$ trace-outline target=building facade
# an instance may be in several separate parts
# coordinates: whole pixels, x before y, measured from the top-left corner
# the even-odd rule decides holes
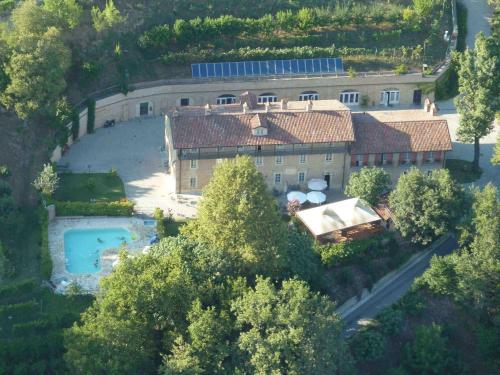
[[[428,105],[425,110],[407,110],[353,113],[349,107],[337,100],[259,102],[259,98],[249,92],[240,96],[237,101],[228,104],[178,107],[168,112],[165,118],[166,143],[169,156],[169,172],[175,193],[199,193],[211,178],[214,169],[221,160],[247,154],[254,159],[256,167],[262,174],[270,188],[279,191],[301,188],[305,188],[310,178],[325,179],[330,189],[343,190],[351,172],[366,166],[376,165],[387,169],[394,181],[412,165],[428,171],[442,167],[446,151],[452,150],[446,120],[438,118]]]

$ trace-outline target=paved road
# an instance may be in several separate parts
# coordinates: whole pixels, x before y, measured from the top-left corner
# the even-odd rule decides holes
[[[377,291],[372,295],[362,304],[352,311],[343,316],[345,327],[344,335],[348,336],[353,333],[358,327],[363,325],[363,321],[374,318],[383,308],[392,304],[401,298],[410,288],[415,278],[423,274],[428,267],[429,262],[433,255],[446,255],[458,248],[458,244],[454,238],[449,238],[431,252],[407,269],[403,269],[400,274],[393,279],[386,285]]]
[[[489,24],[492,13],[492,9],[488,5],[486,0],[461,0],[466,7],[468,11],[467,18],[467,30],[466,43],[467,47],[472,48],[474,47],[474,42],[476,34],[482,31],[488,36],[491,32],[490,24]]]

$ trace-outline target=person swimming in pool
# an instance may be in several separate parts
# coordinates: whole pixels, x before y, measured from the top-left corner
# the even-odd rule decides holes
[[[98,268],[99,259],[97,258],[94,263],[95,268]]]
[[[104,241],[102,239],[98,238],[97,237],[97,241],[100,243],[104,243]]]

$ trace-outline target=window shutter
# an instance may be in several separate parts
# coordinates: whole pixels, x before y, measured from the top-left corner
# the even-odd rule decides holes
[[[369,158],[369,154],[364,154],[363,157],[363,164],[365,167],[368,163]]]
[[[411,155],[411,160],[414,164],[417,160],[417,154],[416,152],[412,152]]]
[[[379,154],[375,154],[375,164],[378,165],[382,164],[382,155],[380,152]]]
[[[443,155],[443,152],[441,151],[437,152],[434,152],[434,157],[435,161],[441,161],[443,157],[442,153]]]
[[[351,166],[355,166],[356,165],[356,161],[357,155],[355,154],[351,154]]]
[[[389,153],[385,155],[387,155],[387,163],[391,163],[393,159],[393,153]]]

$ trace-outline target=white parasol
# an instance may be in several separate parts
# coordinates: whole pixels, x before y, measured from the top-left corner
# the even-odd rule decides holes
[[[319,179],[312,179],[308,181],[308,188],[311,190],[319,191],[323,190],[327,188],[327,183],[325,180]]]
[[[301,204],[305,203],[307,199],[307,195],[299,191],[292,191],[287,194],[287,200],[290,202],[296,200]]]
[[[326,196],[324,193],[317,191],[312,191],[314,192],[309,192],[307,195],[307,200],[310,202],[314,204],[320,204],[326,201]]]

